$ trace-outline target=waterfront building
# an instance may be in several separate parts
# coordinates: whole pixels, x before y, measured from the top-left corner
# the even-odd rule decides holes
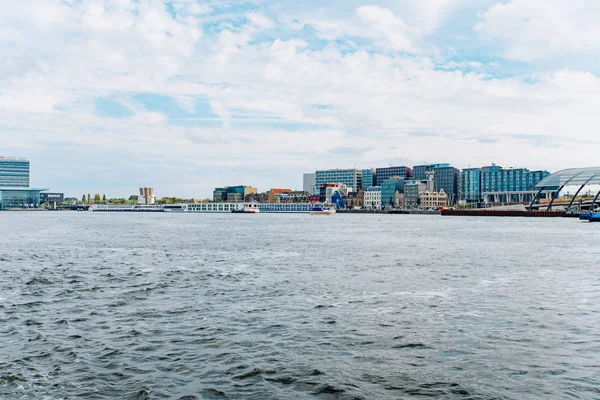
[[[30,184],[30,163],[27,159],[18,157],[6,157],[0,156],[0,188],[29,188]]]
[[[349,190],[345,184],[337,184],[330,183],[321,185],[320,192],[320,202],[331,203],[333,196],[337,193],[340,197],[347,197]]]
[[[257,194],[257,189],[253,187],[245,186],[231,186],[227,187],[221,188],[216,188],[213,192],[213,201],[217,202],[221,202],[225,201],[230,202],[243,202],[246,198],[248,196]]]
[[[376,180],[376,173],[375,169],[363,169],[362,172],[362,185],[361,189],[364,191],[368,189],[370,187],[375,186],[377,185]]]
[[[330,170],[326,170],[316,171],[315,176],[316,184],[319,189],[322,184],[344,184],[348,191],[352,191],[360,189],[362,186],[362,170],[356,169],[334,169]]]
[[[12,188],[0,188],[0,210],[34,208],[39,208],[41,203],[41,193],[47,189]]]
[[[286,201],[288,197],[291,192],[291,189],[272,188],[271,190],[267,192],[267,199],[269,203],[280,202],[286,202]]]
[[[451,165],[447,163],[438,163],[436,164],[425,164],[421,165],[413,166],[413,178],[416,180],[428,180],[428,172],[434,172],[434,168],[439,168],[450,167]]]
[[[318,193],[315,193],[316,178],[316,173],[306,173],[304,174],[303,175],[303,191],[306,192],[311,193],[309,194],[313,195]]]
[[[530,171],[526,168],[503,168],[499,166],[494,165],[481,168],[481,179],[480,183],[482,200],[487,203],[526,203],[532,200],[536,192],[535,187],[540,181],[549,175],[549,171]]]
[[[482,177],[482,168],[468,168],[461,171],[461,185],[460,183],[461,191],[461,200],[467,203],[477,203],[483,200],[481,187]]]
[[[288,202],[293,203],[307,203],[310,195],[309,192],[305,191],[291,191],[288,196],[287,198]]]
[[[27,159],[18,157],[6,157],[0,156],[0,210],[4,210],[16,208],[39,208],[41,203],[41,193],[48,189],[38,189],[30,188],[30,163]]]
[[[413,170],[409,167],[404,166],[395,167],[379,168],[376,169],[376,181],[375,186],[382,186],[383,183],[393,177],[399,177],[403,179],[407,179],[413,177]]]
[[[40,205],[45,204],[48,206],[55,208],[58,203],[60,203],[67,201],[64,197],[64,193],[51,193],[43,192],[45,193],[40,193]],[[77,199],[74,201],[77,202]]]
[[[404,205],[406,209],[410,209],[419,208],[420,202],[420,194],[429,190],[428,187],[428,181],[423,181],[411,181],[405,182],[404,189]]]
[[[381,187],[377,186],[372,186],[367,189],[364,193],[364,208],[373,210],[374,209],[379,210],[382,206],[382,194]]]
[[[425,191],[419,195],[420,203],[419,208],[423,210],[435,209],[446,206],[448,203],[448,197],[443,189],[438,192],[433,192]]]
[[[447,165],[437,166],[433,168],[433,176],[435,192],[440,192],[442,189],[448,197],[448,204],[453,205],[458,202],[460,194],[460,180],[461,174],[459,169],[446,164]]]
[[[398,194],[404,193],[404,179],[401,177],[393,177],[385,181],[381,186],[381,197],[382,207],[387,208],[395,208],[400,206]]]
[[[346,207],[352,209],[360,209],[364,207],[365,206],[364,197],[365,191],[361,190],[357,191],[348,193],[347,198],[347,202]]]

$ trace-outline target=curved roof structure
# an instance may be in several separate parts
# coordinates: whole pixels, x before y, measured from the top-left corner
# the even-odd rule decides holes
[[[575,168],[562,170],[552,174],[539,182],[535,187],[538,188],[562,187],[568,185],[580,186],[583,185],[600,185],[600,167],[590,167],[588,168]]]

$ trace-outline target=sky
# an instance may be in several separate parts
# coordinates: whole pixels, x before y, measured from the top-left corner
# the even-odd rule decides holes
[[[302,188],[302,173],[331,168],[363,168],[448,162],[460,168],[495,165],[550,170],[598,165],[600,113],[600,28],[600,2],[593,0],[330,0],[170,0],[0,0],[0,155],[28,157],[31,162],[31,184],[79,197],[84,193],[105,193],[110,197],[127,197],[143,186],[154,187],[158,196],[209,197],[216,186],[246,184],[264,190],[274,187]]]

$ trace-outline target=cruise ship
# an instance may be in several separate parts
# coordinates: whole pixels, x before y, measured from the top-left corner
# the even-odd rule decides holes
[[[257,213],[289,213],[294,214],[303,213],[310,214],[314,207],[323,207],[328,205],[320,203],[219,203],[184,203],[180,204],[156,205],[93,205],[89,207],[89,211],[94,212],[164,212],[187,213],[244,213],[244,210],[254,209]]]
[[[166,212],[202,213],[224,213],[241,212],[246,209],[257,208],[260,213],[310,213],[315,205],[315,203],[227,203],[198,203],[196,204],[188,203],[183,204],[167,205],[163,206]]]
[[[94,212],[163,212],[165,211],[163,207],[159,205],[91,205],[87,211]]]

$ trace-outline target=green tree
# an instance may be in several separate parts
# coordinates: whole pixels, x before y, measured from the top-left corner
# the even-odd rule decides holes
[[[91,202],[91,196],[88,192],[87,196],[87,200],[86,204],[90,204]]]
[[[106,196],[107,195],[103,194],[102,199],[103,204],[106,204],[107,200]]]
[[[101,199],[100,194],[95,194],[94,199],[94,203],[97,204],[101,201]]]
[[[83,194],[82,198],[81,202],[82,200],[82,204],[85,204],[86,202],[86,196],[87,195]]]

